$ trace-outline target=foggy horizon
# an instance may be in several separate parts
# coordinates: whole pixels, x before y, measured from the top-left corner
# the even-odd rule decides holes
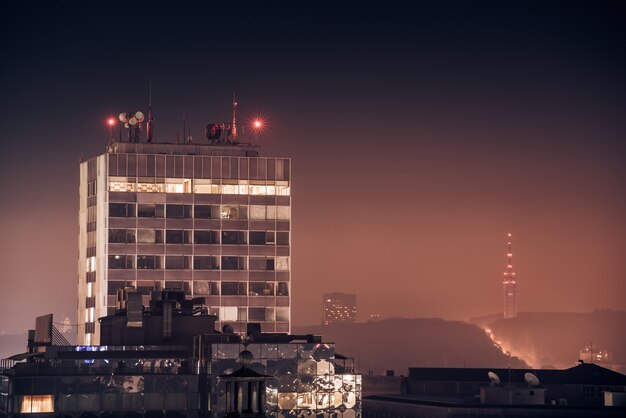
[[[3,55],[10,58],[0,71],[2,90],[0,121],[3,135],[2,174],[0,289],[5,297],[0,312],[0,334],[33,329],[35,316],[52,312],[59,323],[66,314],[76,324],[79,161],[104,153],[108,137],[105,119],[124,111],[147,110],[150,81],[155,122],[155,142],[172,142],[181,134],[183,110],[195,142],[205,144],[204,125],[229,120],[233,89],[239,102],[238,119],[242,125],[258,115],[267,121],[267,129],[256,138],[263,156],[292,158],[292,325],[320,325],[324,292],[356,293],[359,323],[378,313],[382,317],[468,319],[502,312],[502,276],[506,268],[506,233],[513,233],[513,267],[518,279],[518,312],[589,312],[599,309],[626,310],[625,248],[626,218],[626,127],[622,119],[626,109],[624,4],[615,3],[555,2],[549,4],[482,2],[423,2],[381,10],[343,6],[328,11],[324,6],[251,5],[245,10],[191,3],[186,7],[144,6],[134,25],[128,26],[123,15],[98,2],[92,5],[4,3],[0,15]],[[235,30],[227,20],[205,20],[209,16],[235,16]]]

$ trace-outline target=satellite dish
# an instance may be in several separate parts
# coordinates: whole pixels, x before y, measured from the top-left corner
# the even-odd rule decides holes
[[[491,381],[493,386],[500,384],[500,382],[501,382],[499,377],[495,372],[489,371],[488,374],[488,376]]]
[[[129,128],[129,126],[130,126],[128,122],[127,123],[126,122],[124,126],[126,127],[124,128]]]
[[[525,373],[524,376],[525,381],[529,384],[530,387],[538,386],[540,383],[540,382],[537,376],[531,373]]]
[[[119,114],[119,118],[120,122],[124,123],[128,122],[127,114],[123,112]]]
[[[134,116],[129,119],[128,123],[133,126],[137,124],[138,120],[137,122],[136,116],[135,118]]]
[[[142,122],[145,118],[144,114],[142,112],[138,111],[139,112],[136,112],[134,117],[135,117],[138,122]]]

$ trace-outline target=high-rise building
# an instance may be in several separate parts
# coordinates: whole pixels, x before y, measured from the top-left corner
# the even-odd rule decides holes
[[[503,285],[504,305],[504,318],[512,318],[517,316],[517,288],[516,275],[513,271],[512,258],[513,257],[512,250],[512,234],[508,232],[507,236],[508,240],[507,244],[508,248],[507,257],[508,262],[506,271],[504,273]]]
[[[105,153],[80,163],[78,324],[86,324],[78,330],[78,344],[99,344],[98,318],[115,312],[117,289],[133,286],[143,295],[143,303],[147,304],[151,292],[166,289],[182,290],[191,297],[204,297],[210,313],[217,315],[219,327],[230,324],[236,332],[245,332],[247,322],[260,322],[263,332],[290,332],[291,163],[289,158],[260,157],[258,146],[237,142],[235,126],[208,125],[205,143],[153,143],[149,119],[147,142],[143,142],[130,125],[129,142],[114,142],[108,146]]]
[[[356,323],[357,315],[356,294],[347,294],[338,292],[325,294],[323,296],[323,325],[328,325],[338,323]]]

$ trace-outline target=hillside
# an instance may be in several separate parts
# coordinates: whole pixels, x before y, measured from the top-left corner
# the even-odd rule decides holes
[[[395,370],[396,374],[406,375],[408,367],[525,367],[524,363],[519,359],[506,356],[479,327],[459,321],[447,321],[435,318],[423,319],[392,319],[373,322],[324,326],[293,327],[292,332],[298,334],[322,334],[324,341],[335,342],[339,353],[356,358],[358,370],[363,373],[371,371],[379,375],[389,369]]]
[[[626,336],[623,332],[626,328],[626,311],[597,310],[589,313],[520,313],[518,317],[510,319],[498,318],[487,326],[491,329],[496,340],[501,341],[502,347],[523,359],[533,367],[550,367],[561,368],[570,367],[580,358],[579,351],[593,343],[593,348],[609,351],[609,364],[626,365]]]

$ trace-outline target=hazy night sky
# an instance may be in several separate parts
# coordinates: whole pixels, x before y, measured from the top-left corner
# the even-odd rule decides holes
[[[295,325],[320,323],[322,292],[357,292],[360,321],[377,312],[383,316],[464,318],[501,311],[506,232],[513,231],[520,311],[588,311],[597,308],[626,309],[626,51],[626,3],[593,1],[420,2],[412,6],[384,2],[372,8],[355,3],[286,2],[269,6],[263,2],[214,5],[210,2],[159,4],[135,2],[2,2],[0,6],[1,63],[0,70],[1,199],[0,212],[0,333],[33,327],[36,314],[76,315],[79,159],[103,153],[108,138],[104,118],[122,111],[147,110],[148,82],[152,79],[156,142],[172,142],[181,129],[184,108],[196,142],[203,142],[206,123],[228,121],[233,88],[237,91],[241,119],[259,112],[270,125],[262,139],[261,155],[293,158],[293,321]]]

